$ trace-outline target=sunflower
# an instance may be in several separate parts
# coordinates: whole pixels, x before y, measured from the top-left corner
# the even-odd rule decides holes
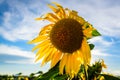
[[[51,68],[55,66],[59,61],[59,73],[62,74],[65,72],[67,74],[72,77],[73,77],[77,74],[80,69],[81,64],[84,64],[86,67],[89,63],[90,65],[91,56],[89,44],[88,45],[87,39],[88,39],[92,37],[92,32],[94,29],[91,24],[86,21],[81,17],[78,15],[77,11],[71,10],[67,8],[63,8],[60,4],[56,3],[53,3],[55,6],[48,4],[48,7],[52,9],[53,13],[48,13],[41,17],[35,19],[38,20],[46,20],[50,21],[50,24],[47,25],[42,28],[39,34],[36,38],[29,42],[29,43],[33,44],[34,43],[39,43],[32,49],[33,51],[37,49],[38,50],[36,54],[36,61],[38,61],[42,59],[42,61],[41,65],[43,65],[48,62],[50,61],[51,63]]]

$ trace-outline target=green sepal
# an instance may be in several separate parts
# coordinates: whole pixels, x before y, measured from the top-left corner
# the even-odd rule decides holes
[[[101,35],[96,29],[92,31],[92,36],[101,36]]]
[[[90,50],[94,49],[95,45],[93,44],[89,44]]]

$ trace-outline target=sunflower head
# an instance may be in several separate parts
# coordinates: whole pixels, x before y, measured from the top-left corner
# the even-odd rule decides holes
[[[87,39],[92,37],[93,35],[92,31],[95,30],[91,24],[86,21],[81,17],[78,15],[77,11],[71,10],[67,8],[64,9],[62,6],[56,3],[52,3],[56,5],[55,6],[49,5],[51,4],[47,5],[53,10],[53,13],[48,13],[41,17],[35,19],[38,20],[47,20],[51,22],[51,23],[47,25],[42,28],[39,34],[36,38],[29,42],[30,43],[40,43],[34,47],[33,50],[33,51],[37,49],[38,49],[38,51],[36,55],[36,61],[43,59],[42,61],[42,65],[47,62],[50,61],[51,61],[51,67],[54,67],[59,61],[59,70],[60,74],[63,74],[64,69],[66,71],[64,72],[72,77],[73,77],[77,74],[80,69],[80,67],[83,63],[86,66],[90,63],[91,57],[89,44],[87,43]]]
[[[66,18],[64,19],[63,19],[57,22],[53,27],[50,33],[50,39],[53,45],[62,52],[67,53],[72,53],[77,50],[81,47],[81,45],[83,38],[82,26],[81,25],[78,21],[75,20],[70,18]]]

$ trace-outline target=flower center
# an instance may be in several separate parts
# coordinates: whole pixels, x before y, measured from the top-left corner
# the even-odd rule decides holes
[[[68,19],[63,19],[61,20],[56,23],[55,24],[52,29],[50,33],[50,38],[51,42],[56,48],[62,52],[67,53],[72,53],[77,50],[81,47],[81,45],[83,38],[82,26],[81,25],[78,21],[73,19],[67,18]]]

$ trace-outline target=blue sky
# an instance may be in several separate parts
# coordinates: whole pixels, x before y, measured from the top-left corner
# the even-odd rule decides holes
[[[78,11],[79,15],[83,17],[95,27],[102,35],[102,36],[94,38],[89,41],[90,42],[95,44],[95,48],[91,51],[92,55],[92,61],[90,62],[94,62],[100,59],[104,59],[105,63],[109,67],[103,71],[106,72],[111,73],[115,75],[120,75],[120,51],[119,53],[120,45],[120,4],[119,6],[120,0],[11,0],[0,0],[0,74],[15,74],[21,72],[24,74],[29,74],[32,72],[36,72],[40,70],[44,71],[44,72],[48,70],[49,66],[49,63],[42,67],[40,67],[40,62],[38,63],[34,63],[35,56],[35,52],[31,52],[31,50],[34,45],[31,45],[27,44],[28,41],[33,39],[38,34],[40,29],[45,25],[47,24],[47,22],[41,21],[35,21],[34,19],[44,14],[49,11],[52,12],[48,7],[47,4],[49,4],[52,2],[56,2],[60,4],[64,7],[66,7],[70,9]]]

